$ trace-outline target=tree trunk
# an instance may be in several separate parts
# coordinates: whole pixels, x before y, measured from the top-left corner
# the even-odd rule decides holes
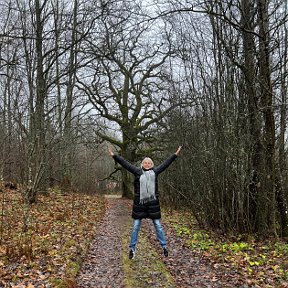
[[[27,197],[29,202],[32,203],[36,201],[37,192],[40,191],[47,193],[48,187],[48,178],[46,174],[47,169],[46,168],[47,156],[46,158],[45,135],[45,118],[44,109],[46,94],[46,89],[43,65],[43,49],[42,45],[43,37],[43,21],[41,15],[42,8],[39,0],[35,0],[36,28],[36,43],[35,41],[36,49],[36,98],[35,113],[33,119],[33,125],[29,128],[35,130],[31,133],[34,137],[30,139],[33,142],[30,144],[31,148],[31,152],[33,167],[31,178],[32,183],[27,190]]]
[[[287,203],[286,193],[285,192],[287,188],[287,181],[285,175],[287,170],[285,150],[286,122],[287,114],[286,110],[287,102],[287,86],[286,84],[288,72],[287,65],[284,64],[288,62],[288,48],[285,44],[283,54],[283,63],[282,65],[283,69],[281,72],[281,95],[280,118],[280,124],[279,147],[279,161],[278,166],[276,170],[276,199],[280,216],[281,230],[281,236],[288,237],[288,226]],[[288,43],[288,30],[286,26],[284,28],[285,34],[284,43]],[[288,4],[286,2],[286,13],[287,15]]]
[[[136,160],[136,140],[135,142],[137,135],[135,129],[127,127],[123,127],[123,148],[121,149],[121,153],[125,159],[129,161],[134,164]],[[134,195],[134,184],[133,186],[134,179],[133,175],[131,173],[124,169],[122,169],[122,182],[123,192],[122,196],[129,199],[132,199]]]
[[[242,34],[243,39],[244,55],[245,63],[244,70],[245,84],[248,101],[249,123],[249,130],[251,147],[250,158],[250,164],[251,178],[249,186],[249,193],[246,200],[246,205],[248,209],[247,213],[249,218],[248,219],[249,226],[254,230],[257,229],[258,224],[256,218],[260,217],[256,215],[262,215],[261,211],[258,206],[258,200],[262,193],[263,185],[261,185],[261,180],[263,176],[263,171],[262,171],[264,163],[263,158],[263,152],[262,135],[261,131],[262,127],[261,122],[261,115],[258,108],[259,100],[259,96],[256,91],[255,85],[256,75],[254,71],[256,71],[255,54],[254,56],[255,46],[253,34],[245,31],[252,31],[253,21],[253,1],[247,0],[242,0],[243,13],[242,20],[244,30]]]
[[[63,176],[71,180],[72,178],[73,155],[74,145],[74,139],[72,131],[72,121],[73,99],[73,89],[75,82],[75,73],[76,65],[75,67],[77,52],[76,54],[77,26],[77,21],[78,1],[74,1],[73,16],[73,25],[71,39],[71,45],[69,59],[69,69],[67,86],[66,95],[66,105],[64,119],[64,128],[63,141],[64,145],[63,150],[64,157],[63,162]]]
[[[274,157],[275,153],[275,124],[273,106],[273,93],[271,81],[270,57],[269,46],[270,41],[269,37],[268,8],[268,1],[264,0],[258,0],[259,26],[259,76],[260,82],[261,104],[261,108],[263,112],[264,120],[264,133],[263,138],[265,153],[265,168],[263,180],[263,194],[261,198],[260,207],[262,216],[260,217],[259,224],[259,231],[263,236],[267,233],[276,233],[276,209],[275,186],[275,161]]]

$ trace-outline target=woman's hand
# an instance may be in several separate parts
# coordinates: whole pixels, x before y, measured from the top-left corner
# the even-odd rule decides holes
[[[182,146],[179,146],[176,152],[174,153],[178,156],[182,148]]]
[[[108,152],[111,157],[114,156],[114,153],[112,149],[110,148],[108,148]]]

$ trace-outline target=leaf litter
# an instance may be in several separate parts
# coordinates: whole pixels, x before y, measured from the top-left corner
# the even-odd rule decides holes
[[[34,288],[113,287],[172,287],[237,287],[241,288],[256,287],[287,287],[288,249],[287,243],[279,241],[257,241],[252,237],[245,239],[235,239],[226,235],[221,237],[198,228],[189,213],[170,211],[165,211],[162,218],[169,244],[169,257],[164,259],[151,220],[144,220],[140,234],[136,257],[132,260],[128,259],[128,246],[132,224],[130,214],[132,201],[120,199],[109,199],[72,193],[63,195],[60,191],[51,191],[49,196],[40,195],[37,203],[27,209],[19,192],[5,190],[1,193],[0,220],[0,288]]]

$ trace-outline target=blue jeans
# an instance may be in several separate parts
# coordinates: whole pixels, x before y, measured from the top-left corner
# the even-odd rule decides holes
[[[165,235],[164,230],[161,224],[160,219],[154,219],[152,220],[155,228],[156,234],[162,248],[166,248],[167,244],[166,238]],[[138,238],[138,234],[140,230],[141,224],[141,219],[134,219],[133,229],[132,229],[130,245],[129,246],[130,249],[134,251],[137,243]]]

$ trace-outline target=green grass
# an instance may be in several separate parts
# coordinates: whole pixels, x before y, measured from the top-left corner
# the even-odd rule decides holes
[[[155,287],[172,288],[176,287],[173,279],[159,255],[159,251],[150,243],[145,233],[140,231],[138,240],[137,248],[135,256],[132,260],[128,258],[128,248],[130,237],[130,232],[129,227],[127,227],[122,243],[122,260],[124,265],[125,283],[125,287],[130,288],[140,288]]]
[[[178,211],[172,213],[165,210],[163,219],[165,219],[164,223],[169,227],[173,229],[177,236],[183,238],[187,247],[200,254],[212,263],[236,271],[241,279],[246,279],[258,287],[288,287],[288,244],[282,242],[275,239],[269,239],[265,241],[259,241],[252,235],[247,235],[250,237],[245,237],[245,241],[241,240],[244,237],[235,237],[238,235],[220,235],[207,230],[199,229],[192,216],[188,212],[182,213]]]

